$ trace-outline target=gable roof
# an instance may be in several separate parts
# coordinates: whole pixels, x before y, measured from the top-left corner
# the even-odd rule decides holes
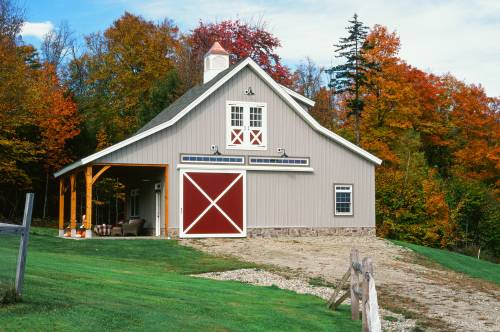
[[[135,133],[138,134],[170,120],[188,106],[199,97],[209,89],[223,77],[232,70],[236,66],[232,66],[224,70],[218,74],[212,79],[206,83],[197,85],[190,89],[166,108],[158,114]]]
[[[283,98],[286,103],[314,129],[325,136],[364,158],[378,165],[382,164],[382,160],[340,136],[332,132],[319,124],[307,111],[302,108],[294,98],[292,94],[300,95],[293,91],[280,85],[275,81],[256,63],[250,58],[246,58],[237,64],[223,71],[217,75],[211,80],[203,85],[199,85],[191,89],[173,103],[149,122],[134,135],[120,142],[86,157],[63,168],[54,174],[56,178],[74,169],[87,164],[113,152],[171,126],[203,101],[221,86],[244,68],[248,66],[259,76],[279,95]],[[307,98],[302,96],[303,100],[295,96],[295,98],[299,99],[307,104]]]

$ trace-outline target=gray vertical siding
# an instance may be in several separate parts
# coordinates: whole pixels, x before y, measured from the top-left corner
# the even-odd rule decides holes
[[[310,156],[314,173],[273,172],[247,171],[247,227],[353,227],[357,226],[371,227],[375,226],[374,168],[373,164],[318,133],[303,120],[263,81],[250,68],[245,68],[173,126],[143,139],[102,158],[96,161],[103,163],[169,164],[169,227],[177,228],[179,223],[179,172],[177,168],[180,153],[210,153],[210,144],[217,144],[222,154],[269,155],[277,156],[276,149],[283,146],[289,156]],[[226,100],[267,102],[267,116],[268,150],[262,151],[225,150]],[[354,216],[334,216],[333,205],[333,183],[353,183],[354,207]],[[251,85],[256,95],[248,96],[242,92]]]

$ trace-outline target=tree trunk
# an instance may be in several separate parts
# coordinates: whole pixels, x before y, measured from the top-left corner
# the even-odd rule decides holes
[[[45,188],[44,195],[44,202],[43,206],[42,219],[46,219],[47,211],[48,190],[49,178],[49,172],[47,169],[46,174]]]

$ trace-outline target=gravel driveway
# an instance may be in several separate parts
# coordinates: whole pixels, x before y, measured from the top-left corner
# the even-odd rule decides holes
[[[466,277],[458,273],[443,269],[420,258],[410,251],[384,240],[373,237],[321,236],[320,237],[223,239],[181,240],[181,244],[188,245],[213,254],[225,256],[230,255],[245,261],[276,266],[279,274],[301,279],[320,278],[328,282],[337,282],[347,270],[350,250],[354,246],[360,250],[360,258],[370,256],[374,262],[375,278],[379,294],[379,303],[382,308],[401,313],[410,318],[415,318],[429,330],[458,331],[500,331],[500,287],[494,284]]]

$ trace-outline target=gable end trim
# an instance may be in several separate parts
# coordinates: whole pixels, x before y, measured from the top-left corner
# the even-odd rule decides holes
[[[308,99],[274,81],[262,68],[250,58],[246,58],[236,66],[229,72],[181,111],[168,121],[147,130],[124,140],[93,154],[83,158],[78,161],[71,164],[54,173],[54,177],[56,178],[81,166],[87,164],[113,152],[171,126],[178,121],[215,91],[248,65],[264,80],[307,122],[316,130],[326,136],[368,160],[378,165],[382,164],[382,160],[322,126],[290,96],[295,94],[300,96],[304,99]]]

